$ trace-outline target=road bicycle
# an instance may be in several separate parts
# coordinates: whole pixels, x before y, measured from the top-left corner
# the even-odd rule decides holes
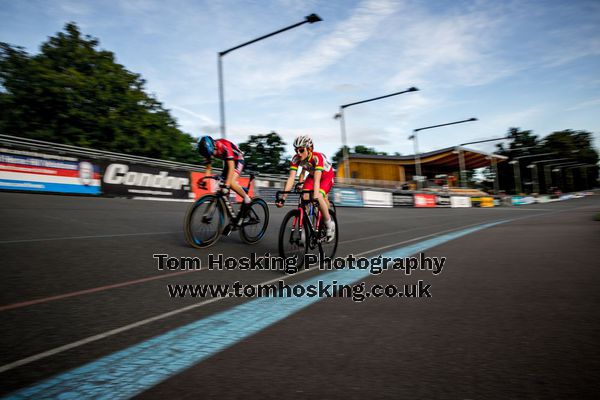
[[[307,253],[318,250],[319,256],[321,261],[334,257],[337,248],[339,235],[339,226],[335,211],[335,205],[331,201],[329,212],[331,217],[335,224],[335,236],[329,241],[327,241],[327,229],[323,218],[318,206],[318,201],[314,199],[312,190],[306,190],[302,191],[278,191],[276,194],[276,202],[281,201],[284,194],[300,194],[297,208],[290,211],[286,214],[282,222],[279,234],[279,253],[282,258],[296,257],[296,267],[301,268],[304,263],[304,258]]]
[[[243,242],[250,244],[256,243],[262,239],[268,226],[269,218],[269,208],[263,199],[256,197],[248,204],[241,203],[238,214],[235,212],[227,194],[219,190],[215,193],[204,195],[192,204],[188,210],[184,222],[184,230],[187,243],[196,248],[204,248],[210,246],[216,242],[221,234],[228,236],[234,231],[239,230],[240,237]],[[197,183],[198,187],[206,189],[206,180],[211,179],[222,183],[223,177],[219,175],[209,175],[199,179]],[[247,187],[242,189],[247,193],[257,173],[251,172]]]

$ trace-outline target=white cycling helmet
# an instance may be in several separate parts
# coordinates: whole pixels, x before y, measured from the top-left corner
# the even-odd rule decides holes
[[[296,148],[300,147],[313,148],[313,142],[312,140],[309,136],[305,135],[301,135],[296,138],[293,145]]]

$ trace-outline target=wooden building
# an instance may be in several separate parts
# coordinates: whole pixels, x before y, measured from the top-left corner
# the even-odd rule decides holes
[[[443,149],[420,154],[421,172],[428,180],[440,175],[454,176],[456,180],[460,180],[460,170],[470,170],[490,166],[494,162],[506,161],[507,157],[459,147],[451,147]],[[350,178],[362,180],[393,181],[402,183],[412,181],[416,172],[414,155],[404,156],[392,156],[357,154],[350,154],[348,159]],[[344,160],[341,161],[337,169],[337,178],[345,178]]]

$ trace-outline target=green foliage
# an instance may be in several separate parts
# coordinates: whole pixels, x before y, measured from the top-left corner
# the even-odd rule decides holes
[[[387,153],[378,151],[373,148],[362,145],[357,145],[352,149],[346,146],[347,151],[348,149],[348,154],[359,154],[380,155],[387,155]],[[338,164],[343,158],[344,146],[338,150],[332,158],[332,162],[335,168]],[[395,153],[395,155],[400,155],[399,153]]]
[[[157,99],[145,93],[145,82],[140,75],[130,72],[116,62],[113,52],[98,49],[98,40],[81,34],[79,28],[73,23],[68,23],[63,31],[42,44],[40,53],[32,57],[21,48],[0,42],[0,131],[7,134],[67,144],[165,159],[192,162],[198,160],[192,148],[193,138],[179,130],[175,121]]]
[[[275,132],[262,135],[251,135],[248,141],[238,145],[240,149],[243,153],[247,166],[253,170],[264,173],[279,174],[288,172],[286,166],[287,162],[284,157],[285,149],[285,143],[281,137]]]
[[[586,166],[596,165],[599,159],[597,151],[592,146],[592,133],[585,131],[566,130],[553,132],[540,141],[531,131],[523,131],[518,128],[510,128],[508,134],[512,141],[507,145],[498,145],[498,153],[509,157],[509,161],[518,159],[519,172],[524,184],[522,188],[524,192],[530,192],[534,189],[531,183],[535,180],[538,184],[541,192],[551,192],[552,188],[558,187],[564,191],[582,190],[592,187],[598,176],[598,168],[589,168],[585,167],[560,171],[556,174],[544,169],[546,165],[551,165],[551,162],[546,163],[542,161],[554,159],[559,163],[586,164]],[[514,177],[515,173],[513,165],[506,162],[498,164],[500,186],[503,190],[513,191],[515,187]],[[527,168],[527,164],[536,163],[537,168]],[[532,155],[539,155],[539,157],[524,157]],[[532,176],[537,170],[538,176]]]
[[[536,151],[535,147],[539,145],[537,136],[533,135],[531,130],[526,130],[522,131],[518,128],[513,127],[508,130],[507,134],[512,140],[506,149],[504,144],[497,145],[498,149],[497,153],[502,155],[511,156],[517,156],[523,154],[531,154]]]
[[[598,154],[592,145],[592,133],[585,131],[564,130],[551,133],[551,134],[544,138],[542,146],[545,152],[555,152],[558,158],[570,158],[580,163],[596,164],[598,161]]]

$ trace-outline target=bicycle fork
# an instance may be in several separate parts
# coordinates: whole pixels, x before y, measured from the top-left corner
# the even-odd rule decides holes
[[[294,231],[298,230],[298,245],[300,246],[304,246],[306,242],[306,234],[303,229],[304,216],[304,212],[300,209],[300,216],[294,218],[292,233],[291,237],[292,239],[294,235]]]

